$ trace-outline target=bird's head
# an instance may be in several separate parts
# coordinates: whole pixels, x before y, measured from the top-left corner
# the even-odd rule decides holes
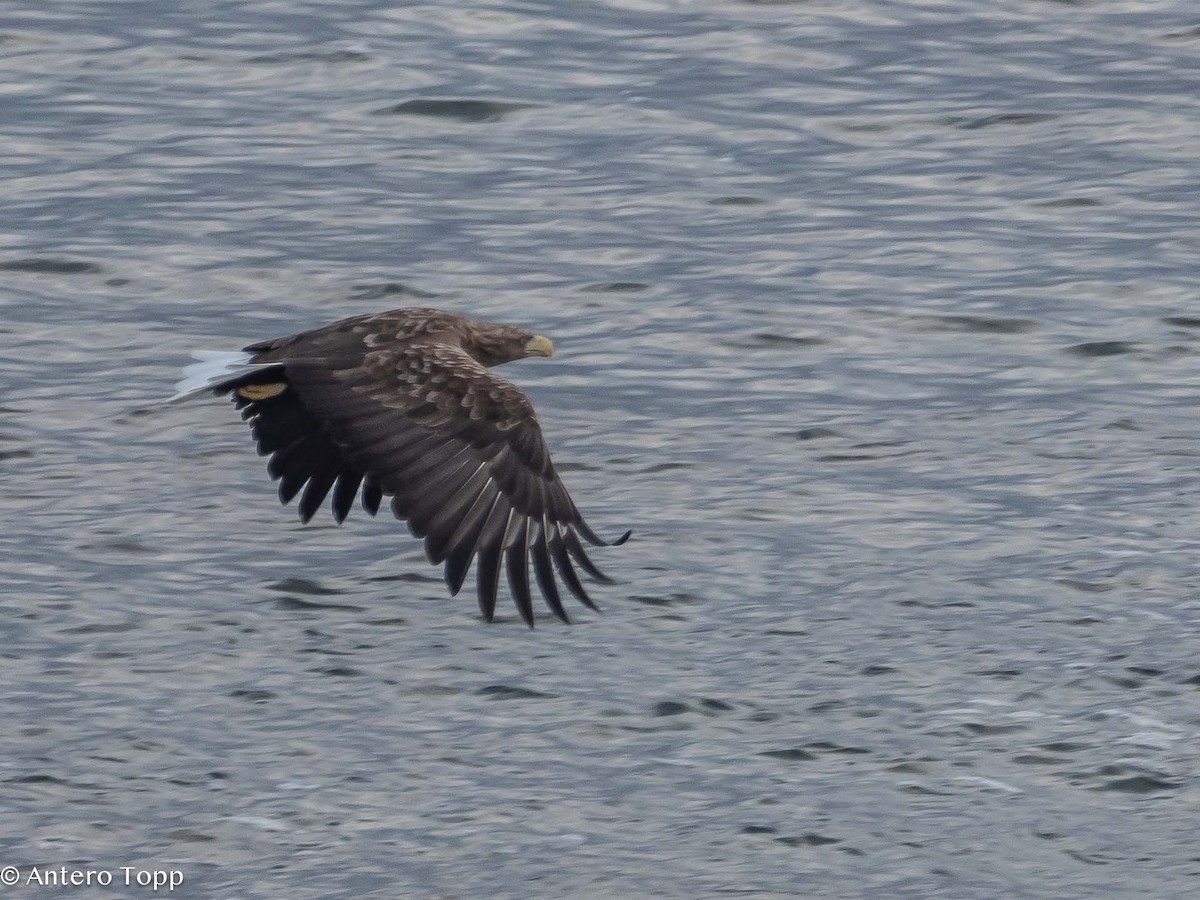
[[[485,366],[493,366],[531,356],[552,357],[554,350],[553,345],[549,338],[515,326],[487,324],[481,327],[477,327],[469,343],[464,343],[464,349]]]

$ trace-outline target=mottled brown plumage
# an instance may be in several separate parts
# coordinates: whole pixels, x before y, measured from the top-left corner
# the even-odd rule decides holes
[[[576,565],[598,581],[609,581],[587,557],[579,536],[596,545],[606,544],[589,529],[556,473],[532,405],[520,390],[488,368],[530,355],[551,356],[550,340],[521,328],[480,322],[435,309],[411,308],[349,318],[318,329],[245,347],[248,357],[223,358],[214,375],[212,362],[196,366],[201,385],[181,397],[204,391],[231,395],[251,429],[285,505],[298,496],[301,519],[308,522],[331,491],[333,516],[341,523],[361,489],[361,504],[373,516],[386,495],[394,512],[424,544],[431,563],[444,564],[447,586],[456,595],[475,559],[479,606],[488,622],[493,618],[501,568],[505,569],[517,608],[527,624],[534,624],[529,576],[530,560],[539,590],[556,617],[568,622],[554,572],[578,600],[595,609],[577,574]]]

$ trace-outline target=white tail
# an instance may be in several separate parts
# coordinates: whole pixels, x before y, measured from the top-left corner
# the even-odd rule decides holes
[[[192,351],[192,356],[198,361],[183,368],[184,377],[176,385],[176,394],[169,399],[167,403],[179,403],[201,394],[207,393],[256,370],[278,364],[256,364],[251,362],[252,356],[243,352],[215,351]]]

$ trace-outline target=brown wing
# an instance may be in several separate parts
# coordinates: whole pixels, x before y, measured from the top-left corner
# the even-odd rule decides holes
[[[268,470],[280,480],[280,498],[286,504],[303,488],[300,515],[308,520],[332,488],[334,515],[341,521],[362,482],[364,507],[374,513],[383,494],[391,497],[392,510],[424,542],[429,559],[436,564],[445,563],[445,578],[452,594],[458,593],[474,558],[480,609],[489,622],[493,617],[500,573],[504,568],[521,618],[533,625],[529,562],[546,603],[559,618],[567,622],[554,571],[571,592],[588,607],[596,608],[576,575],[575,564],[597,580],[608,581],[587,556],[580,540],[604,544],[587,526],[554,469],[535,412],[525,395],[453,345],[418,343],[344,356],[282,360],[282,367],[254,373],[258,389],[244,380],[233,390],[264,454],[271,454]]]
[[[372,515],[376,515],[382,499],[380,488],[354,465],[288,385],[286,375],[281,367],[268,369],[217,388],[217,393],[232,393],[237,407],[250,425],[260,455],[268,456],[268,474],[279,483],[279,499],[285,506],[299,495],[298,511],[303,522],[309,522],[332,488],[332,514],[340,524],[347,516],[362,485],[362,507]]]

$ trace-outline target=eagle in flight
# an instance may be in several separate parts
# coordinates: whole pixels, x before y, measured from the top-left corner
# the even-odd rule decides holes
[[[297,498],[301,521],[308,522],[331,492],[333,518],[342,523],[360,492],[362,508],[374,516],[386,495],[396,518],[406,521],[434,565],[442,564],[451,595],[457,594],[474,559],[478,601],[484,619],[492,621],[502,567],[522,620],[534,625],[529,562],[546,605],[561,621],[568,622],[555,575],[586,606],[597,609],[580,581],[576,566],[598,581],[611,582],[589,559],[580,538],[596,546],[624,543],[630,532],[609,543],[588,527],[556,472],[532,404],[516,386],[494,374],[491,367],[525,357],[553,355],[551,340],[518,327],[488,323],[435,309],[409,308],[353,317],[295,335],[251,344],[241,353],[196,353],[197,363],[186,367],[173,402],[203,394],[230,395],[250,428],[284,505]]]

